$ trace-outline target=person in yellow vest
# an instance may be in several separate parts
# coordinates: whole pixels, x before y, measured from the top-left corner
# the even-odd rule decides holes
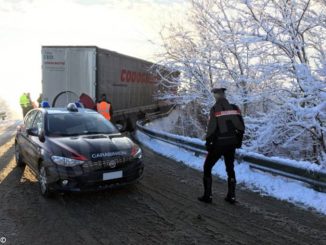
[[[42,93],[40,93],[38,98],[37,101],[37,107],[41,107],[41,104],[43,100],[42,97]]]
[[[20,97],[20,105],[22,109],[23,113],[23,118],[27,114],[29,110],[33,109],[32,104],[30,97],[30,94],[28,93],[23,93]]]
[[[105,94],[102,94],[101,97],[100,101],[97,104],[97,111],[104,116],[107,120],[111,120],[113,112],[111,103],[107,100],[107,98]]]

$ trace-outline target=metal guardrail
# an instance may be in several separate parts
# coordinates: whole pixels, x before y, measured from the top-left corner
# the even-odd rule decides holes
[[[239,151],[236,153],[236,157],[240,162],[243,161],[248,162],[251,168],[256,169],[274,174],[283,176],[304,182],[308,184],[317,191],[326,192],[326,170],[325,172],[309,170],[285,164],[281,160],[277,160],[262,156],[253,156]],[[182,137],[173,134],[163,133],[150,129],[144,125],[149,122],[155,119],[161,118],[167,116],[170,112],[158,115],[154,115],[136,123],[138,130],[144,133],[152,138],[155,138],[191,151],[195,152],[195,154],[207,154],[205,146],[203,143],[192,142]]]

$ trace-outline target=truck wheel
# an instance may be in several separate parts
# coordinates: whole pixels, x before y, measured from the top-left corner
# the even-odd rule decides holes
[[[39,181],[40,191],[42,196],[48,198],[52,196],[53,194],[53,192],[49,190],[48,184],[48,180],[46,170],[42,163],[40,164],[38,180]]]
[[[120,120],[122,121],[117,121],[116,124],[118,124],[122,125],[122,129],[119,131],[124,132],[125,132],[127,128],[127,122],[125,121]]]
[[[131,117],[130,119],[129,117],[127,120],[126,126],[126,130],[129,132],[133,132],[134,131],[134,127],[132,121]]]
[[[19,167],[24,167],[26,165],[23,160],[21,154],[20,147],[17,143],[16,141],[15,146],[15,155],[16,165]]]

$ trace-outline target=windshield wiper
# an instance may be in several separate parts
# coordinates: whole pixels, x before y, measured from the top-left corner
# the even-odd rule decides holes
[[[119,137],[121,136],[121,133],[117,132],[109,132],[111,133],[105,132],[86,132],[88,133],[84,133],[80,135],[104,135],[110,138]]]
[[[110,137],[114,137],[121,134],[117,133],[115,133],[101,132],[89,131],[91,132],[74,133],[72,134],[49,134],[49,136],[54,137],[71,137],[75,136],[90,135],[105,135]]]
[[[90,131],[88,132],[84,132],[79,135],[84,135],[97,134],[107,134],[109,133],[103,132],[98,132],[92,131],[94,132]]]

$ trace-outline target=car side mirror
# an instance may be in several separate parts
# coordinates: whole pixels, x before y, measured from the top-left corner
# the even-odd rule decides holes
[[[45,134],[43,129],[39,129],[41,130],[38,130],[38,137],[41,142],[44,142],[45,140]]]
[[[123,125],[121,124],[115,124],[116,128],[121,132],[124,132]]]
[[[36,128],[28,128],[26,131],[28,135],[33,136],[38,136],[38,129]]]

